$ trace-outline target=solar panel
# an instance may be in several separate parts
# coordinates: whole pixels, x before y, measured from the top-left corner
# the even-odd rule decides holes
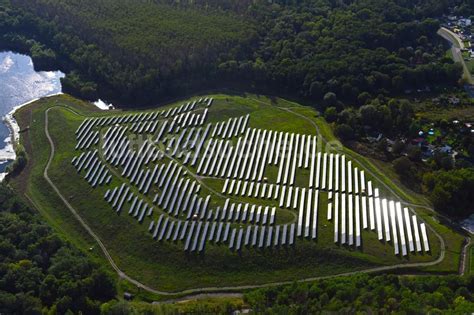
[[[257,246],[258,232],[258,226],[254,226],[252,237],[252,245],[254,248],[256,244]]]
[[[218,227],[216,236],[215,241],[216,243],[220,242],[223,226],[223,222],[220,222]]]
[[[165,222],[164,220],[163,225],[160,232],[158,237],[158,241],[161,241],[163,238],[167,229],[169,221],[169,217],[166,217]]]
[[[272,225],[275,223],[275,218],[276,208],[274,207],[272,207],[271,211],[270,220],[269,224]]]
[[[200,242],[199,244],[198,251],[201,252],[204,250],[205,243],[207,238],[207,234],[209,227],[210,222],[206,222],[204,227],[203,234],[202,232]]]
[[[298,159],[299,143],[300,136],[301,135],[297,134],[296,135],[295,145],[293,155],[293,159],[290,176],[289,182],[292,186],[294,183],[296,171],[297,159]]]
[[[280,154],[281,147],[281,143],[283,138],[283,133],[281,132],[279,132],[277,136],[277,132],[275,132],[274,137],[274,145],[272,146],[271,151],[269,158],[269,163],[274,163],[272,164],[277,165],[278,163],[278,158]],[[278,135],[278,139],[277,141],[277,137]]]
[[[316,172],[314,180],[314,186],[315,188],[319,188],[320,184],[320,180],[321,160],[321,152],[319,152],[317,153]],[[314,142],[316,141],[315,139]]]
[[[286,223],[283,227],[283,229],[281,241],[281,245],[286,245],[287,243],[287,237],[288,233],[287,232],[288,226]]]
[[[341,191],[344,192],[346,191],[346,177],[345,179],[346,173],[346,162],[345,155],[342,155],[341,158]]]
[[[175,241],[179,238],[178,237],[180,230],[182,222],[183,221],[177,221],[177,225],[174,232],[172,240]]]
[[[419,233],[419,228],[416,215],[413,215],[412,218],[413,227],[415,239],[416,251],[418,252],[422,252],[422,248],[421,241]]]
[[[229,245],[229,248],[232,249],[234,248],[234,244],[236,236],[236,229],[234,229],[236,228],[232,229]]]
[[[193,241],[191,249],[191,251],[195,251],[197,247],[201,230],[202,224],[202,223],[200,220],[197,225],[196,231],[194,232]]]
[[[323,171],[321,181],[321,189],[326,189],[326,183],[327,165],[327,153],[324,153],[322,157],[323,161]],[[313,142],[314,144],[316,143],[314,142]]]
[[[260,248],[262,248],[264,244],[265,234],[266,229],[265,226],[262,226],[260,229],[259,241],[258,246]]]
[[[327,217],[328,221],[331,221],[332,219],[332,209],[333,203],[331,202],[333,199],[333,192],[328,192],[328,200]]]
[[[353,245],[354,243],[354,199],[352,194],[349,194],[347,195],[348,199],[347,198],[348,205],[348,209],[349,219],[348,223],[349,245]],[[358,223],[356,219],[356,224],[359,224],[359,221]]]
[[[266,228],[269,230],[267,231],[266,246],[267,248],[271,246],[272,242],[272,239],[273,227],[269,226],[271,227]]]
[[[295,240],[295,224],[293,224],[295,223],[291,224],[290,229],[290,236],[288,244],[291,245],[293,245]]]
[[[215,233],[217,225],[217,222],[213,222],[211,228],[208,239],[208,241],[212,241],[214,238]]]
[[[284,183],[286,182],[282,181],[282,174],[285,163],[285,157],[287,148],[288,136],[289,136],[288,132],[286,133],[285,133],[281,149],[280,155],[278,156],[280,159],[280,163],[279,167],[278,172],[276,183],[278,184],[282,182]]]
[[[331,153],[329,156],[329,167],[328,190],[333,190],[333,182],[334,164],[334,155]]]
[[[192,221],[190,226],[189,229],[188,233],[186,228],[190,225],[187,223],[191,221],[185,221],[185,225],[183,227],[182,233],[180,239],[183,240],[186,234],[186,231],[187,233],[187,237],[185,243],[185,252],[189,247],[192,235],[194,230],[195,224],[197,222],[193,221]]]
[[[390,241],[391,240],[390,235],[390,218],[389,213],[387,200],[386,199],[382,199],[382,216],[384,221],[385,239],[386,241]]]
[[[290,167],[291,159],[293,151],[293,146],[295,135],[296,134],[292,133],[290,139],[289,146],[286,159],[285,172],[283,178],[283,184],[287,184],[288,183],[288,179]]]
[[[382,217],[381,202],[379,197],[377,197],[374,199],[375,209],[375,214],[376,218],[377,226],[378,239],[381,240],[383,239],[382,224]]]
[[[251,228],[251,226],[247,226],[245,237],[244,244],[246,246],[248,246],[250,241],[251,231],[252,226]]]
[[[231,223],[227,223],[225,228],[224,235],[222,241],[225,242],[228,240],[228,237],[231,225],[229,224]]]
[[[318,210],[319,192],[320,191],[316,190],[315,189],[314,194],[313,203],[314,201],[313,208],[313,215],[312,238],[315,239],[316,239],[317,235],[317,222]],[[312,194],[311,190],[309,190],[308,193],[308,195]]]
[[[415,248],[414,247],[414,241],[411,227],[411,223],[410,219],[409,212],[408,208],[404,208],[404,214],[405,224],[407,232],[408,241],[409,249],[410,252],[414,252]]]
[[[275,227],[274,242],[274,244],[273,244],[275,247],[279,245],[280,230],[280,226],[279,225]]]
[[[405,235],[403,214],[400,202],[395,203],[396,211],[396,217],[397,217],[399,233],[400,237],[400,241],[402,252],[402,256],[406,256],[407,254],[406,241]]]
[[[393,239],[393,243],[395,255],[399,255],[399,242],[397,232],[397,220],[396,215],[395,204],[393,200],[389,201],[389,213],[392,231]]]
[[[339,193],[335,192],[334,193],[335,200],[334,203],[334,241],[335,243],[339,242],[339,195],[340,197]]]

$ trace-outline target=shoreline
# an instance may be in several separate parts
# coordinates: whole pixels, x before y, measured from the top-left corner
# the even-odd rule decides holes
[[[9,136],[4,140],[6,144],[4,148],[0,152],[0,163],[7,163],[12,162],[16,160],[16,155],[15,151],[16,147],[19,142],[20,138],[20,128],[14,116],[17,110],[23,107],[33,103],[41,99],[46,98],[52,97],[64,94],[65,93],[59,92],[34,99],[13,107],[11,111],[6,114],[2,119],[3,122],[9,130]],[[2,182],[5,178],[8,173],[3,171],[0,175],[0,182]]]

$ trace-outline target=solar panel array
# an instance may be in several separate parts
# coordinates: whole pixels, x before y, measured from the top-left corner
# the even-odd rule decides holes
[[[250,127],[250,114],[228,117],[224,121],[210,122],[212,98],[202,98],[166,110],[90,118],[85,119],[76,131],[76,149],[82,152],[71,161],[92,187],[110,185],[103,197],[118,214],[126,212],[142,224],[147,219],[148,230],[152,238],[158,241],[182,242],[185,252],[203,252],[207,244],[226,244],[233,252],[247,248],[268,248],[293,245],[297,239],[316,240],[318,236],[318,217],[334,223],[334,243],[359,248],[363,246],[362,234],[364,230],[375,233],[378,239],[392,244],[396,255],[406,256],[410,252],[429,252],[429,242],[425,223],[419,223],[416,215],[398,201],[381,197],[380,192],[366,176],[366,172],[343,154],[323,152],[324,143],[316,136]],[[295,212],[294,222],[278,224],[277,215],[282,210]],[[327,213],[319,214],[321,192],[327,194]],[[223,187],[215,190],[202,182],[209,179],[220,181]]]

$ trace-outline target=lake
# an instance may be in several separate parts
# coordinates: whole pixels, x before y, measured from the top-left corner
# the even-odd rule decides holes
[[[66,75],[59,71],[44,72],[46,71],[36,72],[34,69],[32,59],[28,56],[11,52],[0,52],[0,116],[5,117],[13,108],[35,99],[54,94],[61,93],[62,89],[60,79]],[[8,164],[15,157],[11,143],[10,130],[4,121],[0,126],[0,173],[3,173]]]

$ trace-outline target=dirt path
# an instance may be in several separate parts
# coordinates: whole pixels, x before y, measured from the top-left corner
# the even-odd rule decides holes
[[[144,290],[159,295],[169,296],[178,295],[195,295],[195,297],[200,297],[205,293],[218,293],[219,297],[232,296],[236,293],[229,292],[241,291],[251,289],[278,286],[294,283],[295,281],[284,281],[262,284],[219,287],[205,287],[172,292],[156,290],[148,286],[129,276],[120,269],[116,264],[105,246],[100,239],[89,226],[85,220],[78,213],[61,193],[57,187],[49,177],[48,172],[55,155],[55,145],[49,133],[48,124],[49,126],[48,115],[49,111],[56,107],[51,107],[45,111],[45,124],[44,131],[51,147],[51,152],[43,173],[45,179],[73,215],[98,244],[104,255],[114,270],[116,271],[120,278],[124,279]],[[416,267],[433,266],[443,261],[445,254],[445,250],[444,241],[441,236],[434,231],[434,232],[440,239],[441,245],[441,252],[439,257],[434,261],[422,263],[400,264],[388,266],[384,266],[357,271],[346,272],[341,274],[315,277],[310,277],[298,280],[296,282],[310,282],[323,279],[354,275],[360,273],[374,273]],[[319,133],[319,128],[314,122],[310,120],[318,131]],[[288,109],[293,114],[307,118]],[[63,108],[65,106],[56,106]]]

